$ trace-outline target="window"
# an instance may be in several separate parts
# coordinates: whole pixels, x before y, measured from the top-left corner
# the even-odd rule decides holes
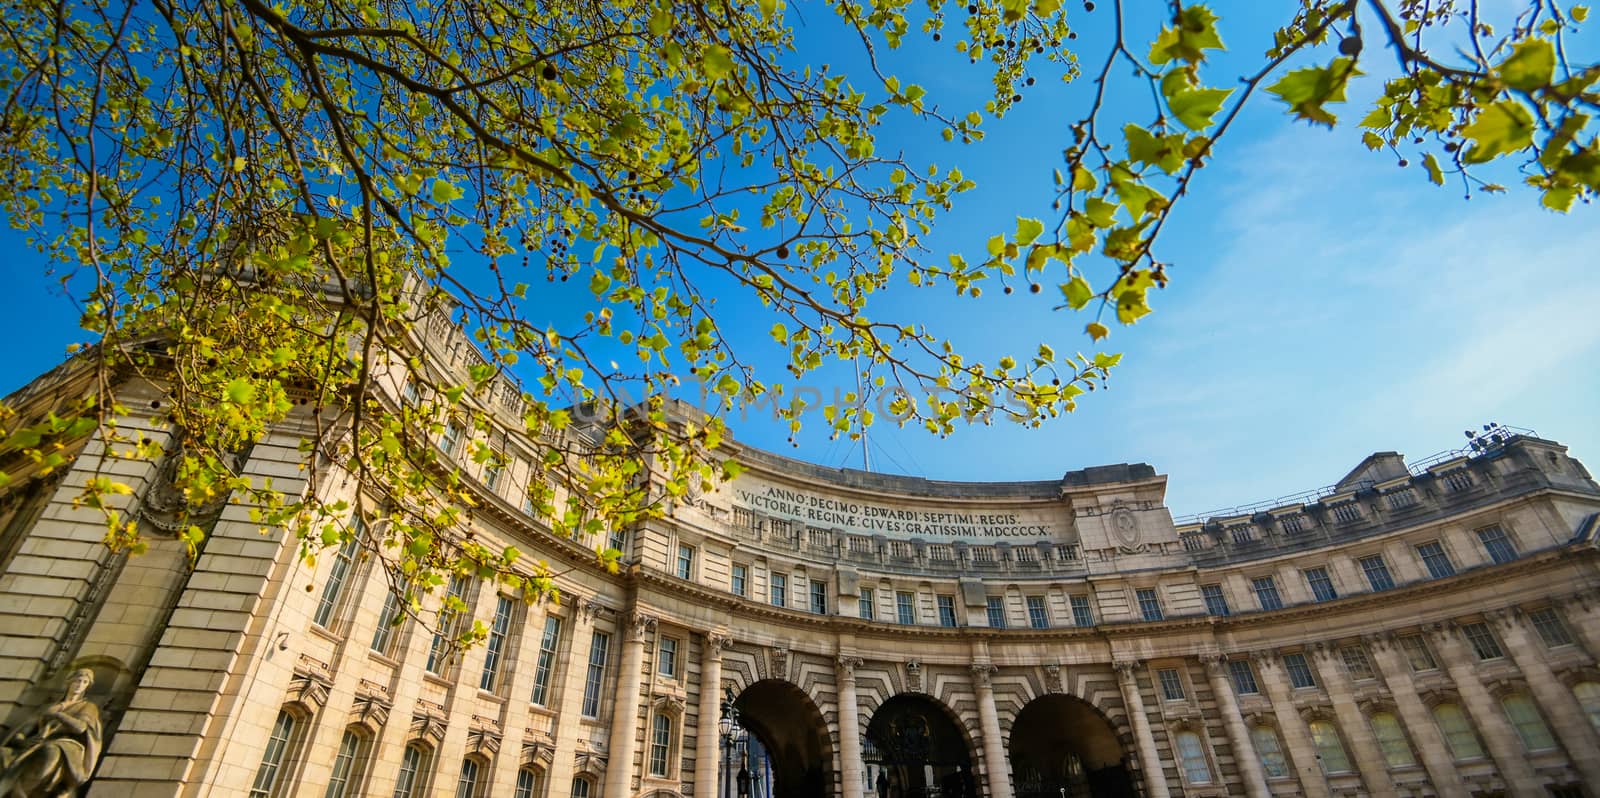
[[[590,798],[591,782],[586,778],[582,776],[575,776],[571,786],[571,798]]]
[[[1430,541],[1416,546],[1416,551],[1423,562],[1431,578],[1438,579],[1455,575],[1455,569],[1443,547],[1439,541]]]
[[[1369,658],[1364,648],[1358,645],[1342,647],[1340,653],[1347,672],[1353,680],[1370,680],[1376,677]]]
[[[607,664],[609,644],[609,633],[596,631],[593,635],[585,683],[585,687],[581,710],[582,715],[586,717],[598,717],[604,676]]]
[[[692,579],[695,550],[692,546],[685,544],[679,544],[677,549],[676,574],[678,578],[687,580]]]
[[[1203,742],[1194,731],[1181,731],[1176,736],[1177,749],[1186,781],[1192,784],[1210,784],[1211,776]]]
[[[992,628],[1003,628],[1007,625],[1003,596],[987,596],[986,601],[987,624]]]
[[[352,569],[364,530],[364,525],[359,517],[352,520],[350,538],[341,544],[332,563],[329,575],[314,615],[314,623],[325,628],[330,628],[341,598],[343,589]]]
[[[1173,701],[1182,700],[1186,697],[1181,677],[1176,669],[1160,669],[1156,672],[1164,700]]]
[[[812,613],[824,615],[828,613],[827,592],[827,582],[819,580],[811,580],[809,586],[810,609]]]
[[[249,794],[250,798],[265,798],[281,794],[278,790],[282,767],[295,732],[296,720],[288,709],[280,709],[270,735]]]
[[[1283,607],[1281,597],[1275,583],[1275,579],[1271,576],[1264,576],[1252,579],[1252,586],[1262,610],[1277,610]]]
[[[1315,720],[1308,725],[1319,762],[1326,773],[1346,773],[1352,770],[1351,764],[1336,727],[1332,722],[1325,720]]]
[[[453,456],[457,452],[463,432],[462,426],[457,421],[451,421],[446,424],[439,444],[440,448],[445,454]]]
[[[1467,717],[1458,705],[1448,703],[1436,705],[1433,709],[1434,718],[1455,760],[1475,759],[1484,757],[1483,751]]]
[[[1561,619],[1554,608],[1546,607],[1532,611],[1528,616],[1540,638],[1547,647],[1554,647],[1572,644],[1573,640]]]
[[[1437,664],[1426,641],[1419,635],[1409,635],[1398,638],[1412,671],[1423,671],[1437,669]]]
[[[628,548],[628,533],[626,529],[617,528],[610,531],[608,538],[608,547],[616,550],[626,555]]]
[[[453,575],[438,613],[436,630],[431,644],[425,671],[440,676],[445,676],[454,657],[454,642],[458,632],[458,623],[461,617],[467,589],[467,580],[459,575]]]
[[[1220,584],[1208,584],[1201,586],[1202,595],[1208,614],[1215,616],[1229,616],[1231,612]]]
[[[1036,629],[1043,629],[1050,627],[1050,621],[1045,596],[1027,596],[1026,601],[1030,627]]]
[[[1147,621],[1159,621],[1163,619],[1163,614],[1157,591],[1153,588],[1138,588],[1135,593],[1143,619]]]
[[[1248,660],[1239,659],[1228,661],[1229,672],[1236,692],[1242,694],[1255,694],[1259,692],[1259,688]]]
[[[950,627],[955,627],[957,623],[955,611],[954,597],[947,595],[940,595],[936,597],[939,621],[941,626]]]
[[[364,738],[354,729],[346,729],[342,736],[339,749],[334,761],[328,787],[323,798],[350,798],[358,793],[362,775],[363,766],[366,756]]]
[[[658,672],[661,676],[675,679],[677,675],[677,664],[679,644],[679,640],[668,637],[661,637],[658,641]]]
[[[744,597],[748,596],[748,565],[740,564],[732,564],[730,580],[730,590],[733,594]]]
[[[1315,601],[1322,602],[1334,600],[1339,597],[1333,585],[1327,569],[1323,567],[1306,569],[1303,573]]]
[[[649,762],[649,771],[652,776],[663,777],[668,776],[668,764],[672,739],[672,721],[667,715],[657,713],[653,719],[651,743]]]
[[[408,378],[402,385],[402,396],[406,404],[414,406],[420,402],[421,395],[419,389],[414,381]]]
[[[787,576],[780,573],[772,573],[770,588],[771,604],[778,607],[786,607],[787,580]]]
[[[406,746],[403,753],[401,765],[397,778],[394,798],[414,798],[421,794],[429,763],[429,754],[420,744],[415,742]]]
[[[897,621],[903,625],[912,625],[916,624],[915,597],[912,592],[896,592]]]
[[[490,460],[485,464],[482,481],[486,489],[491,492],[495,491],[504,472],[503,456],[497,453],[493,453]]]
[[[1541,751],[1556,748],[1556,742],[1534,703],[1526,694],[1512,694],[1503,698],[1501,704],[1507,718],[1511,723],[1525,747],[1530,751]]]
[[[871,588],[862,588],[859,597],[859,606],[858,611],[859,617],[869,620],[875,619],[875,591]]]
[[[497,597],[496,610],[485,647],[485,656],[484,667],[480,680],[480,689],[491,693],[495,690],[499,675],[498,667],[502,659],[514,609],[513,600],[509,597],[501,595]]]
[[[1463,624],[1462,630],[1476,656],[1480,661],[1500,658],[1504,656],[1503,651],[1492,633],[1484,623]]]
[[[1289,773],[1287,763],[1276,733],[1270,726],[1254,726],[1251,731],[1251,740],[1266,776],[1272,779],[1288,777]]]
[[[1586,681],[1574,685],[1572,690],[1593,727],[1600,733],[1600,683]]]
[[[1517,552],[1508,535],[1499,525],[1477,530],[1477,535],[1487,554],[1494,564],[1502,564],[1510,562],[1517,558]]]
[[[1393,714],[1386,712],[1378,712],[1369,717],[1374,737],[1389,767],[1396,768],[1414,766],[1416,761],[1399,722]]]
[[[463,760],[456,791],[455,798],[478,798],[482,795],[480,779],[480,764],[471,757]]]
[[[518,771],[513,798],[534,798],[538,795],[539,787],[539,776],[537,772],[528,768],[523,768]]]
[[[398,637],[397,631],[405,619],[402,594],[405,588],[397,586],[390,586],[375,629],[371,647],[373,651],[385,656],[391,656],[393,648]]]
[[[1073,595],[1069,599],[1075,625],[1079,627],[1089,627],[1094,625],[1094,618],[1089,600],[1086,595]]]
[[[1315,687],[1316,683],[1311,670],[1303,654],[1299,653],[1292,653],[1283,655],[1283,662],[1292,687],[1298,689]]]
[[[552,615],[546,617],[534,674],[534,681],[530,702],[536,705],[546,706],[560,636],[561,618]]]
[[[1382,555],[1372,555],[1358,560],[1371,589],[1376,592],[1392,589],[1395,585]]]

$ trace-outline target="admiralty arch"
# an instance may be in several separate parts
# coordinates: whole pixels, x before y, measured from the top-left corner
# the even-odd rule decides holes
[[[440,657],[434,635],[415,622],[392,623],[398,610],[385,578],[349,550],[328,551],[309,568],[281,530],[263,534],[232,498],[210,507],[211,537],[191,570],[180,541],[158,535],[139,557],[110,554],[99,517],[71,504],[99,444],[83,440],[68,467],[17,477],[0,499],[0,716],[8,742],[34,733],[82,771],[87,796],[346,796],[798,798],[1077,798],[1081,796],[1595,796],[1600,786],[1599,486],[1558,442],[1504,429],[1479,446],[1411,463],[1392,451],[1370,455],[1327,489],[1178,522],[1162,503],[1167,479],[1148,464],[1105,465],[1033,482],[955,483],[820,467],[731,443],[728,451],[748,467],[736,480],[680,503],[667,518],[614,534],[624,565],[614,576],[591,566],[563,570],[560,602],[528,605],[479,582],[451,585],[491,633],[461,658]],[[480,499],[478,534],[572,566],[594,562],[593,547],[550,536],[522,510],[531,445],[506,435],[503,470],[463,464]],[[275,478],[284,490],[360,491],[349,479],[305,486],[293,417],[250,451],[241,473]],[[136,487],[128,513],[160,531],[170,504],[160,462],[120,461],[121,477]],[[40,416],[89,379],[70,362],[11,397],[12,406]],[[160,389],[130,377],[121,388],[128,407],[143,407]],[[122,427],[163,440],[155,423],[129,416]],[[446,456],[460,452],[459,428],[437,441]],[[436,353],[443,369],[463,359],[460,348]]]

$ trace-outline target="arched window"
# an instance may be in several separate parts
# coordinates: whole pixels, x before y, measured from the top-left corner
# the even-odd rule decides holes
[[[352,798],[360,793],[369,754],[367,736],[357,727],[350,727],[344,731],[332,768],[332,772],[325,798]]]
[[[592,783],[587,777],[579,775],[573,778],[571,789],[571,798],[590,798]]]
[[[513,798],[535,798],[539,793],[540,773],[532,768],[524,767],[518,771],[514,794]]]
[[[1600,683],[1586,681],[1574,685],[1572,689],[1575,696],[1584,710],[1592,726],[1600,733]]]
[[[1289,776],[1289,769],[1275,730],[1268,726],[1254,726],[1251,731],[1251,739],[1266,776],[1270,778],[1285,778]]]
[[[365,527],[363,520],[357,515],[351,522],[350,538],[341,544],[334,557],[326,583],[314,615],[314,622],[321,627],[331,629],[334,625],[341,603],[345,587],[351,577]]]
[[[283,788],[285,764],[291,760],[291,749],[295,742],[299,724],[296,715],[286,706],[281,709],[276,718],[249,794],[249,798],[272,798],[286,794]]]
[[[1393,768],[1413,766],[1416,761],[1400,723],[1394,715],[1388,712],[1378,712],[1369,717],[1375,739],[1389,767]]]
[[[397,778],[394,798],[416,798],[424,793],[431,754],[420,742],[411,742],[404,750]]]
[[[668,768],[673,737],[672,719],[663,713],[658,713],[653,716],[651,744],[649,762],[649,771],[652,776],[666,777],[670,774]]]
[[[1342,773],[1349,772],[1353,769],[1336,727],[1332,722],[1325,720],[1315,720],[1308,725],[1319,761],[1326,773]]]
[[[455,794],[455,798],[484,798],[486,782],[484,771],[488,768],[480,760],[469,756],[463,760]]]
[[[1540,751],[1556,748],[1556,742],[1532,700],[1526,694],[1512,694],[1503,698],[1501,702],[1503,710],[1526,748],[1530,751]]]
[[[1192,784],[1210,784],[1211,775],[1203,741],[1194,731],[1181,731],[1175,737],[1177,750],[1186,781]]]
[[[1434,718],[1455,759],[1460,760],[1481,758],[1485,755],[1469,721],[1459,706],[1453,703],[1437,704],[1433,709]]]

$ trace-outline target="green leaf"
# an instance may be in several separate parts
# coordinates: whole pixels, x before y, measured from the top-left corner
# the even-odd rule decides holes
[[[1085,331],[1093,340],[1097,341],[1106,337],[1109,333],[1109,329],[1104,325],[1097,322],[1093,322],[1086,325]]]
[[[720,45],[713,45],[706,48],[703,58],[703,68],[707,77],[716,80],[726,79],[733,72],[733,63],[729,49]]]
[[[1016,244],[1020,247],[1031,245],[1043,233],[1044,227],[1043,222],[1037,219],[1018,217],[1017,224]]]
[[[1541,204],[1545,207],[1558,212],[1565,213],[1569,211],[1578,193],[1577,189],[1573,187],[1561,186],[1547,189],[1541,199]]]
[[[1340,57],[1325,67],[1310,67],[1290,72],[1267,90],[1272,93],[1278,95],[1298,118],[1331,127],[1338,119],[1323,107],[1327,103],[1344,101],[1346,87],[1350,78],[1361,74],[1350,58]]]
[[[1427,153],[1424,158],[1424,165],[1432,182],[1437,185],[1444,185],[1444,176],[1436,158],[1432,153]]]
[[[1465,162],[1474,164],[1487,162],[1502,155],[1517,151],[1531,144],[1534,130],[1534,121],[1528,109],[1519,102],[1507,98],[1484,108],[1472,123],[1462,130],[1462,137],[1472,140],[1475,144],[1462,156]]]
[[[1504,83],[1514,89],[1528,91],[1549,86],[1553,77],[1556,57],[1553,44],[1549,40],[1534,38],[1516,44],[1511,55],[1499,65],[1497,72]]]
[[[242,378],[236,378],[229,382],[225,389],[224,394],[225,401],[237,405],[244,405],[250,403],[255,395],[255,387],[249,381]]]
[[[446,204],[463,197],[463,192],[460,188],[445,180],[435,180],[431,189],[432,198],[435,203]]]
[[[1214,116],[1220,109],[1223,103],[1232,93],[1231,89],[1200,88],[1180,91],[1169,99],[1169,108],[1178,121],[1190,129],[1198,131],[1210,126]]]
[[[1067,305],[1074,310],[1078,310],[1087,305],[1094,295],[1092,288],[1084,278],[1075,275],[1071,280],[1059,286]]]
[[[1193,65],[1204,61],[1206,49],[1225,49],[1215,25],[1219,18],[1203,5],[1191,5],[1183,8],[1176,26],[1172,28],[1164,28],[1152,46],[1150,53],[1150,61],[1158,66],[1173,60],[1183,60]]]

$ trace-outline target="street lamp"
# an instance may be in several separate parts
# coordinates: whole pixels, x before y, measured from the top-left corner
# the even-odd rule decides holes
[[[734,705],[734,697],[730,688],[725,688],[723,700],[720,705],[720,716],[718,722],[718,728],[724,754],[722,761],[723,783],[728,786],[728,775],[731,770],[731,760],[736,748],[742,744],[745,733],[739,723],[739,712]],[[737,776],[738,795],[742,798],[748,796],[749,776],[746,770],[741,766]],[[727,794],[728,790],[724,788],[723,795]]]

